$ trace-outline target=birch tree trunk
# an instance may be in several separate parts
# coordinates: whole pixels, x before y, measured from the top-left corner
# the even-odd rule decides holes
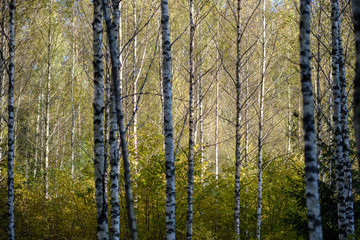
[[[317,126],[316,128],[317,134],[316,132],[317,140],[317,159],[318,163],[320,163],[321,151],[321,128],[322,124],[321,109],[321,89],[320,85],[321,69],[321,53],[320,51],[322,31],[321,30],[321,24],[322,20],[321,15],[322,11],[319,12],[319,13],[317,39],[317,44],[316,73],[316,86],[315,84],[316,92],[316,106],[317,104],[316,111],[316,122]]]
[[[134,142],[135,162],[135,167],[137,164],[137,150],[138,146],[137,127],[137,93],[137,80],[138,82],[137,73],[137,23],[136,4],[136,0],[133,0],[133,10],[134,30],[134,37],[133,41],[134,46],[133,55],[134,60],[133,65],[133,81],[134,79],[133,85],[133,89],[134,93],[133,98],[133,128]]]
[[[105,191],[105,195],[108,196],[108,188],[107,190],[109,175],[108,169],[109,159],[109,141],[110,135],[109,128],[111,123],[110,122],[111,95],[110,90],[111,86],[110,67],[110,56],[108,38],[106,39],[105,48],[105,68],[106,70],[104,78],[105,78],[105,92],[104,121],[104,177]]]
[[[111,216],[110,237],[111,240],[118,240],[120,236],[120,217],[119,194],[119,157],[117,145],[117,133],[118,129],[117,124],[116,102],[114,89],[114,85],[110,84],[110,134],[109,138],[110,150],[110,199],[111,210],[110,212]],[[117,36],[120,22],[120,11],[119,1],[112,1],[112,8],[114,28]]]
[[[200,145],[199,143],[200,151],[200,177],[201,181],[203,181],[204,167],[204,147],[203,149],[204,141],[204,129],[203,108],[203,78],[202,73],[203,75],[202,69],[202,65],[203,57],[201,51],[199,54],[199,71],[198,76],[199,74],[198,85],[198,111],[199,115],[196,122],[199,120],[200,121],[199,126],[199,131]],[[199,39],[203,38],[202,37],[201,32],[201,26],[200,22],[198,26],[199,30]],[[199,44],[199,49],[202,49],[202,45]],[[196,141],[196,136],[195,139]]]
[[[305,149],[305,191],[307,211],[308,220],[309,238],[311,240],[321,240],[323,239],[319,197],[318,178],[318,167],[316,157],[316,142],[314,118],[314,103],[312,90],[310,58],[311,55],[310,50],[310,0],[301,0],[300,3],[300,68],[303,102],[303,120]]]
[[[76,118],[75,114],[74,101],[74,91],[75,71],[75,63],[76,57],[75,59],[76,30],[75,26],[76,6],[77,1],[75,1],[73,7],[73,11],[72,28],[73,32],[72,51],[72,55],[71,76],[71,115],[72,119],[71,132],[71,172],[72,179],[74,179],[75,161],[75,152],[74,148],[75,134],[75,124]]]
[[[41,144],[39,144],[40,135],[42,127],[41,124],[41,118],[40,120],[42,109],[42,103],[41,105],[42,99],[42,90],[40,90],[41,92],[38,97],[38,104],[36,122],[36,126],[35,135],[36,133],[35,140],[35,149],[34,170],[33,175],[35,179],[37,174],[38,163],[40,163],[40,165],[42,165],[41,161],[41,157],[42,155],[40,150],[42,149],[41,146]],[[42,77],[39,84],[41,87],[42,83]]]
[[[188,178],[187,201],[187,219],[186,217],[187,223],[187,240],[191,240],[193,232],[192,233],[193,215],[193,183],[194,161],[194,97],[193,99],[194,91],[194,76],[195,72],[194,53],[194,36],[195,32],[194,17],[194,5],[193,0],[190,0],[189,4],[190,6],[190,47],[189,54],[190,58],[189,60],[190,64],[189,89],[189,142],[188,165]]]
[[[352,2],[352,6],[354,25],[355,38],[356,52],[356,72],[354,80],[354,115],[354,124],[356,141],[357,157],[359,168],[360,170],[360,0],[353,0]]]
[[[339,62],[340,76],[339,80],[340,88],[341,114],[342,140],[343,138],[343,161],[344,165],[345,197],[346,218],[347,224],[347,235],[353,235],[355,230],[354,213],[352,183],[351,165],[350,156],[349,136],[348,119],[347,92],[346,74],[345,69],[344,55],[342,43],[340,23],[338,36],[339,40],[338,42],[339,46]]]
[[[110,239],[114,240],[118,240],[120,236],[120,220],[119,197],[119,157],[118,153],[116,133],[117,133],[116,110],[116,104],[113,89],[111,86],[110,109],[111,109],[110,114],[110,136],[109,140],[110,146],[110,167],[111,165],[110,174],[110,181],[111,186],[110,191],[111,216]]]
[[[241,55],[241,33],[240,18],[241,0],[237,0],[237,34],[236,47],[237,51],[236,72],[236,138],[235,161],[235,188],[234,192],[235,196],[234,216],[235,230],[235,238],[240,240],[240,185],[241,151],[241,61],[240,63]]]
[[[291,151],[291,133],[292,129],[291,124],[291,92],[290,83],[288,83],[288,133],[287,154],[290,155]]]
[[[215,123],[215,173],[216,187],[216,191],[218,191],[219,165],[219,75],[219,71],[218,60],[219,60],[218,56],[218,52],[217,51],[216,58],[216,62],[217,60],[216,67],[217,71],[216,76],[216,95],[215,112],[216,116]],[[218,204],[218,196],[216,196],[216,210],[215,229],[215,233],[217,233],[218,227],[218,209],[219,211]],[[200,133],[202,139],[203,132],[202,131],[203,123],[200,123]],[[202,106],[201,108],[201,122],[202,120]],[[202,140],[201,138],[201,143],[199,144],[202,144]]]
[[[45,191],[45,199],[49,199],[49,184],[50,186],[49,179],[49,160],[50,146],[49,148],[50,140],[50,102],[51,80],[51,70],[52,58],[51,54],[52,48],[52,38],[51,34],[52,20],[52,0],[50,0],[49,13],[48,39],[48,51],[47,56],[48,60],[47,65],[47,81],[46,85],[45,106],[45,113],[44,126],[45,130],[44,153],[45,167],[44,165]]]
[[[336,175],[337,197],[338,229],[339,227],[339,240],[347,239],[346,228],[347,224],[346,223],[345,195],[344,173],[343,150],[342,128],[341,123],[341,118],[340,91],[339,66],[339,6],[337,0],[332,0],[331,3],[332,12],[331,10],[332,22],[332,63],[333,91],[334,113],[333,117],[334,125],[335,153]]]
[[[3,99],[4,77],[5,61],[4,57],[5,45],[5,37],[2,35],[0,38],[0,108],[2,109],[4,103]],[[4,143],[3,142],[3,133],[2,129],[3,123],[2,118],[0,118],[0,144]],[[1,21],[1,28],[4,29],[5,29],[5,24],[4,22],[5,14],[2,14]],[[6,5],[4,1],[2,4],[1,11],[3,13],[5,13],[5,9]],[[3,149],[0,149],[0,159],[4,158],[3,157],[4,152]],[[1,171],[1,166],[0,169],[0,178],[2,178]]]
[[[13,172],[14,150],[14,64],[15,42],[15,0],[11,0],[9,8],[9,17],[10,15],[9,23],[10,27],[9,34],[9,74],[8,103],[8,166],[7,170],[8,178],[8,240],[15,240],[14,233],[14,181]]]
[[[166,178],[166,240],[175,240],[175,167],[174,162],[173,139],[172,116],[172,96],[171,73],[171,47],[170,42],[169,19],[169,11],[168,0],[161,0],[161,17],[162,39],[162,50],[163,52],[162,57],[163,61],[162,66],[163,91],[164,101],[164,126],[165,148],[165,156]]]
[[[105,20],[106,24],[107,34],[109,38],[110,48],[110,52],[112,67],[111,73],[113,86],[115,95],[116,108],[117,124],[119,129],[120,137],[120,144],[123,158],[124,172],[125,190],[127,211],[130,234],[130,238],[133,240],[138,240],[137,231],[136,220],[133,201],[133,196],[131,188],[131,179],[130,164],[128,156],[128,151],[126,139],[126,134],[124,124],[124,116],[122,110],[121,103],[121,99],[119,71],[119,61],[118,38],[117,34],[118,26],[118,22],[114,21],[111,21],[109,8],[107,0],[103,0],[103,8]],[[119,0],[116,0],[113,6],[118,6],[113,8],[113,19],[119,19]]]
[[[107,199],[105,194],[104,169],[104,155],[103,132],[103,113],[104,109],[103,98],[103,62],[102,43],[103,45],[102,36],[102,10],[103,12],[101,0],[94,0],[94,10],[93,33],[94,63],[93,61],[94,69],[94,144],[94,156],[95,178],[95,192],[97,211],[97,236],[98,240],[108,240],[107,208]]]
[[[261,222],[262,200],[262,167],[263,161],[262,157],[263,139],[264,112],[264,87],[265,83],[266,63],[266,19],[265,15],[266,7],[266,0],[263,0],[263,21],[262,52],[262,63],[261,70],[262,68],[260,84],[259,103],[259,121],[258,144],[258,194],[257,217],[257,231],[256,229],[257,239],[260,240],[261,238]]]

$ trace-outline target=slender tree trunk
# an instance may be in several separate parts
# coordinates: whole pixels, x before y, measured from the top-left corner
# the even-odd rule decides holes
[[[73,13],[72,28],[73,32],[72,51],[72,56],[71,77],[71,114],[72,118],[71,135],[71,173],[72,179],[74,179],[75,161],[75,152],[74,148],[75,134],[75,124],[76,118],[74,104],[74,91],[75,71],[75,62],[76,58],[75,56],[76,32],[75,23],[76,9],[76,5],[77,1],[75,1],[73,7]]]
[[[216,116],[215,121],[215,171],[216,183],[216,187],[218,188],[219,167],[219,125],[219,75],[217,72],[216,77],[216,86],[215,113]]]
[[[319,190],[318,185],[318,167],[316,157],[316,140],[314,118],[314,103],[312,91],[310,56],[310,0],[300,0],[300,68],[303,100],[303,120],[305,149],[305,191],[307,211],[308,220],[309,238],[311,240],[321,240],[323,239],[321,218],[320,211]]]
[[[245,140],[244,149],[244,166],[246,170],[248,170],[249,156],[249,116],[248,112],[249,106],[249,75],[250,77],[249,68],[249,59],[250,57],[248,55],[246,62],[246,71],[245,78],[246,76],[245,85],[245,97],[244,108],[245,106],[244,113],[245,128],[244,131],[244,142]],[[249,238],[249,232],[248,225],[246,225],[245,232],[245,239]],[[245,198],[244,208],[247,209],[249,205],[249,200]],[[249,219],[249,215],[246,211],[246,215],[245,220]],[[248,190],[248,187],[245,187],[245,191],[247,194]]]
[[[36,133],[35,140],[35,149],[34,170],[33,174],[34,178],[36,178],[38,166],[38,163],[42,164],[40,159],[39,158],[39,154],[41,157],[41,146],[39,143],[40,133],[41,131],[40,126],[42,129],[41,124],[41,120],[40,118],[42,111],[41,105],[42,101],[42,90],[40,90],[41,92],[38,97],[38,107],[36,121],[36,126],[35,135]],[[41,87],[42,85],[42,78],[39,83]]]
[[[109,133],[110,117],[111,101],[110,84],[111,86],[110,73],[110,53],[108,40],[105,44],[106,48],[105,59],[105,67],[106,71],[105,76],[105,106],[104,127],[104,173],[105,195],[108,196],[108,192],[107,188],[108,184],[108,177],[109,150],[109,137],[110,139]]]
[[[109,103],[110,101],[110,136],[109,140],[110,148],[110,182],[111,186],[110,191],[111,216],[110,239],[113,240],[118,240],[120,236],[120,219],[119,196],[119,157],[117,145],[117,130],[118,132],[117,124],[116,101],[115,96],[114,87],[115,86],[111,85],[110,90]],[[115,24],[115,29],[119,29],[120,11],[116,11],[116,8],[120,10],[119,1],[112,1],[113,17],[113,21]]]
[[[190,6],[190,53],[189,51],[190,60],[189,58],[190,64],[189,89],[189,142],[188,165],[188,179],[187,202],[187,240],[192,240],[193,231],[192,227],[193,223],[193,183],[194,161],[194,95],[195,70],[194,55],[194,38],[195,34],[194,13],[194,4],[193,0],[190,0],[189,4]]]
[[[117,131],[116,112],[116,106],[115,97],[112,89],[111,88],[110,109],[111,109],[110,116],[111,121],[110,130],[110,166],[111,164],[110,175],[111,187],[110,192],[111,218],[110,239],[114,240],[118,240],[120,235],[120,220],[119,197],[119,158],[117,146],[117,140],[116,135]]]
[[[359,169],[360,169],[360,0],[353,0],[352,2],[352,6],[354,25],[355,38],[356,54],[356,72],[354,80],[354,115],[354,124],[356,141],[357,157]]]
[[[102,5],[101,0],[94,0],[94,13],[93,30],[94,64],[94,140],[94,156],[95,178],[95,193],[97,209],[97,236],[98,240],[108,239],[107,207],[107,199],[105,194],[104,169],[104,155],[103,132],[103,110],[104,106],[103,101],[103,62],[102,43],[103,45],[102,36]]]
[[[199,108],[200,132],[200,154],[201,174],[201,178],[203,181],[203,175],[205,170],[204,167],[204,127],[203,108],[203,83],[201,67],[202,65],[202,59],[200,55],[200,61],[199,70],[200,68],[199,75]]]
[[[14,150],[14,64],[15,42],[15,0],[10,0],[9,12],[10,18],[9,22],[10,26],[9,37],[9,77],[8,100],[8,166],[7,170],[8,178],[8,224],[8,240],[15,240],[14,233],[14,179],[13,172]]]
[[[262,52],[262,68],[260,84],[259,103],[259,121],[258,144],[258,194],[257,217],[257,229],[256,231],[257,235],[257,239],[260,240],[261,238],[261,222],[262,200],[262,177],[263,171],[262,167],[263,161],[263,136],[264,114],[264,87],[265,83],[266,65],[266,19],[265,15],[266,9],[266,0],[263,0],[263,21]]]
[[[3,90],[4,74],[5,64],[4,53],[5,49],[4,42],[5,38],[3,34],[0,38],[0,109],[2,109],[3,105]],[[4,29],[5,29],[4,19],[5,17],[5,10],[6,4],[4,0],[2,3],[1,11],[2,15],[1,20],[1,28]],[[4,143],[3,142],[3,133],[2,129],[3,123],[2,118],[0,118],[0,144]],[[0,148],[0,162],[2,158],[4,153],[2,148],[1,150]],[[0,169],[0,178],[2,178],[1,173],[1,166]]]
[[[47,79],[45,101],[45,118],[44,122],[45,132],[44,153],[45,167],[44,171],[45,185],[45,199],[49,199],[49,187],[50,183],[49,174],[49,156],[50,150],[49,146],[50,142],[50,102],[51,80],[51,70],[52,58],[51,54],[52,50],[52,38],[51,34],[52,16],[52,0],[50,0],[49,13],[48,39],[48,51],[47,56],[48,60],[47,65]]]
[[[289,155],[291,152],[291,130],[292,132],[291,123],[291,92],[290,83],[288,83],[288,141],[287,154]]]
[[[126,139],[126,134],[124,124],[124,116],[122,111],[121,100],[121,94],[119,86],[120,85],[119,70],[119,64],[118,35],[117,37],[118,25],[119,23],[115,21],[111,21],[109,8],[107,0],[103,0],[103,7],[106,25],[107,33],[109,37],[110,48],[110,52],[112,67],[112,72],[111,70],[113,88],[114,88],[116,106],[117,124],[119,129],[120,137],[120,142],[123,160],[124,170],[125,191],[127,208],[128,219],[129,223],[130,237],[132,240],[136,240],[138,238],[137,234],[137,230],[135,213],[133,201],[133,196],[131,188],[131,179],[130,164],[128,156],[128,151]],[[119,7],[114,7],[113,12],[113,19],[119,19]],[[116,1],[113,6],[119,6],[119,0]]]
[[[237,0],[237,37],[236,46],[237,50],[236,73],[236,138],[235,161],[235,191],[234,189],[235,197],[234,215],[235,229],[235,238],[240,240],[240,179],[241,157],[241,61],[240,63],[241,57],[241,29],[240,20],[241,0]]]
[[[342,128],[341,123],[341,119],[340,90],[339,67],[339,6],[337,0],[332,0],[331,2],[332,12],[331,10],[332,22],[332,66],[333,88],[334,113],[333,117],[334,123],[335,155],[336,173],[337,197],[338,226],[339,230],[339,240],[347,239],[346,222],[345,195],[344,171],[343,150]]]
[[[137,125],[137,93],[137,80],[138,82],[137,73],[137,23],[136,4],[136,0],[133,0],[133,10],[134,30],[134,45],[133,56],[134,60],[133,65],[133,81],[134,79],[133,86],[133,92],[134,90],[133,99],[133,115],[134,113],[133,122],[133,128],[134,144],[135,160],[134,162],[136,167],[137,163],[137,150],[138,146]]]
[[[216,79],[216,97],[215,101],[216,101],[215,109],[215,113],[216,117],[215,121],[215,169],[216,187],[216,191],[218,191],[219,165],[219,77],[220,79],[219,74],[220,74],[219,69],[219,63],[218,65],[219,60],[218,51],[216,51]],[[218,209],[219,211],[218,204],[218,196],[216,196],[216,210],[215,229],[215,233],[217,233],[218,229]],[[203,124],[200,125],[201,131],[201,138],[203,133],[202,129],[203,125]],[[201,116],[202,114],[202,107],[201,109]],[[217,45],[218,43],[218,38],[217,40]]]
[[[121,51],[122,49],[122,41],[123,37],[122,32],[122,1],[120,1],[119,4],[119,19],[118,32],[119,40],[118,42],[119,46],[119,50]],[[123,65],[122,52],[120,52],[119,53],[119,70],[120,84],[119,82],[120,89],[120,93],[123,94]]]
[[[245,167],[248,167],[249,159],[249,118],[248,113],[249,103],[249,75],[250,77],[249,70],[249,58],[247,58],[247,60],[246,67],[247,65],[246,73],[245,92],[245,108],[244,112],[245,128],[245,132],[244,136],[245,140],[245,147],[244,151]]]
[[[162,49],[163,53],[162,60],[163,58],[162,69],[163,88],[164,104],[164,125],[165,147],[165,156],[166,178],[166,240],[175,240],[175,168],[174,161],[173,140],[172,117],[172,96],[171,73],[171,47],[170,42],[169,19],[169,11],[168,0],[161,0],[161,17],[162,39]]]
[[[350,156],[349,135],[348,120],[347,92],[347,88],[345,66],[344,55],[342,43],[341,32],[339,23],[339,31],[338,35],[339,41],[339,62],[340,76],[339,80],[340,86],[341,112],[341,121],[343,144],[343,154],[345,186],[345,206],[346,210],[347,232],[348,235],[353,235],[355,230],[354,213],[353,199],[352,184],[351,165]]]
[[[316,112],[316,122],[317,126],[316,129],[317,133],[316,134],[317,138],[316,143],[317,141],[317,159],[318,163],[320,163],[321,151],[321,128],[322,124],[321,119],[322,121],[321,110],[321,89],[320,85],[321,69],[321,54],[320,50],[321,42],[321,35],[322,37],[321,30],[321,24],[322,20],[321,15],[322,10],[320,10],[319,13],[317,39],[317,48],[316,69],[316,86],[315,84],[316,92],[316,107],[317,105]]]

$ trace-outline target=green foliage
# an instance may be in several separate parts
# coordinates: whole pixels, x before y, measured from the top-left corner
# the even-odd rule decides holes
[[[96,233],[96,210],[94,200],[93,173],[87,172],[80,178],[73,181],[66,171],[59,171],[54,174],[54,181],[56,181],[56,188],[52,190],[51,198],[45,199],[42,187],[42,179],[31,179],[26,182],[24,176],[17,174],[15,180],[15,237],[22,239],[95,239]],[[1,226],[6,226],[6,197],[1,197]],[[2,196],[6,196],[6,187],[2,184],[0,190]],[[0,228],[0,236],[7,236],[6,228]]]

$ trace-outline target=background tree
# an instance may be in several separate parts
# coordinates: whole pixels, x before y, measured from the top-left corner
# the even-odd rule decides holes
[[[12,240],[15,239],[14,212],[14,176],[13,172],[14,166],[13,167],[14,157],[14,80],[15,69],[14,66],[15,42],[15,0],[11,0],[9,8],[9,13],[10,17],[9,20],[9,37],[10,35],[9,44],[9,77],[8,100],[8,171],[7,169],[8,177],[8,225],[8,238]]]

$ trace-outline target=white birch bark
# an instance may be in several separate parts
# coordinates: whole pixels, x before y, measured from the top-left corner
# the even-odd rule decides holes
[[[340,79],[339,80],[340,86],[341,115],[342,138],[343,140],[343,156],[344,170],[345,192],[345,204],[346,212],[347,230],[347,234],[350,235],[354,234],[355,229],[354,212],[353,200],[352,183],[351,165],[350,156],[349,136],[348,117],[347,94],[346,72],[345,71],[344,55],[342,43],[341,32],[340,23],[338,36],[339,40],[338,42],[339,54],[339,59]]]
[[[236,49],[237,53],[236,70],[236,134],[236,138],[235,161],[235,183],[234,192],[235,196],[234,215],[235,239],[240,239],[240,179],[241,157],[241,61],[240,63],[241,55],[241,31],[240,18],[241,0],[237,0],[237,32]]]
[[[292,131],[291,124],[291,91],[290,84],[288,84],[288,133],[287,154],[289,155],[291,152],[291,129]]]
[[[319,12],[319,13],[317,39],[317,44],[316,73],[316,86],[315,84],[316,92],[316,120],[317,128],[316,126],[317,146],[317,159],[318,163],[320,163],[321,151],[321,128],[322,124],[321,107],[321,89],[320,84],[321,64],[321,54],[320,50],[321,42],[321,38],[322,34],[321,29],[321,24],[322,20],[321,15],[322,11]]]
[[[162,40],[162,52],[163,50],[162,59],[163,60],[162,67],[163,90],[164,102],[164,126],[165,148],[165,156],[166,178],[166,240],[175,240],[175,169],[174,160],[173,139],[172,116],[172,96],[171,73],[171,47],[170,42],[169,19],[169,11],[168,0],[161,0],[161,18]]]
[[[120,143],[123,161],[124,169],[125,192],[126,198],[126,203],[130,236],[131,240],[137,240],[138,238],[137,230],[135,213],[133,200],[133,196],[131,186],[131,179],[130,164],[126,139],[126,135],[124,123],[124,116],[122,111],[121,100],[120,84],[119,69],[119,49],[117,32],[118,28],[118,22],[114,21],[111,21],[109,8],[107,0],[103,0],[103,8],[105,20],[106,24],[107,34],[109,38],[110,48],[110,54],[112,66],[111,72],[113,88],[114,88],[116,106],[117,124],[119,129],[120,139]],[[119,19],[119,7],[113,7],[113,19]],[[119,6],[119,0],[115,0],[117,1],[112,6]]]
[[[50,140],[50,102],[51,80],[51,72],[52,60],[51,56],[52,46],[52,38],[51,34],[52,20],[51,22],[52,16],[52,0],[50,0],[49,13],[48,39],[47,66],[47,80],[46,84],[45,105],[45,113],[44,126],[45,130],[44,153],[45,166],[44,167],[45,189],[45,199],[49,199],[49,184],[50,186],[49,180],[50,182],[49,175],[49,160],[50,146],[49,148]]]
[[[260,86],[259,101],[259,121],[258,144],[258,187],[257,220],[257,228],[256,232],[257,238],[259,240],[261,239],[261,222],[262,200],[262,177],[263,171],[262,167],[263,161],[262,157],[263,139],[264,112],[264,87],[265,83],[266,63],[266,19],[265,15],[266,7],[266,0],[263,0],[263,13],[262,19],[263,26],[262,47],[262,58]]]
[[[116,106],[115,97],[112,89],[111,88],[110,107],[111,111],[110,112],[110,136],[109,140],[110,148],[110,185],[111,183],[110,192],[111,217],[110,238],[112,240],[118,240],[120,236],[120,220],[119,197],[119,157],[118,153],[116,133],[117,133],[116,110]]]
[[[219,73],[217,73],[216,76],[216,90],[215,109],[216,118],[215,121],[215,170],[216,184],[217,189],[218,187],[219,167],[219,145],[218,147],[219,141]]]
[[[246,67],[246,73],[245,92],[245,106],[244,113],[245,127],[244,136],[245,144],[244,153],[245,165],[246,169],[248,167],[249,159],[249,118],[248,114],[249,104],[249,79],[250,75],[249,70],[249,56],[247,59]]]
[[[8,99],[8,169],[7,167],[8,180],[8,240],[15,240],[14,231],[14,197],[14,178],[13,173],[14,151],[14,71],[15,73],[14,66],[15,42],[15,0],[10,0],[9,13],[10,17],[9,22],[9,70],[8,74],[9,78]]]
[[[192,227],[193,223],[193,183],[194,161],[194,102],[194,88],[195,74],[194,51],[194,37],[195,33],[194,14],[194,4],[193,0],[189,0],[190,14],[190,44],[189,57],[190,69],[189,74],[190,72],[189,81],[189,142],[188,165],[188,178],[187,201],[187,234],[186,239],[191,240],[193,233]]]
[[[94,109],[94,156],[95,178],[95,192],[97,211],[97,239],[100,240],[108,239],[107,207],[107,199],[105,194],[104,171],[104,155],[103,132],[103,113],[104,109],[103,98],[103,62],[102,43],[103,45],[102,36],[102,5],[101,0],[94,0],[94,10],[93,33],[93,41],[94,59],[93,63],[94,67],[94,101],[93,105]]]
[[[347,226],[346,221],[345,196],[344,170],[343,151],[343,142],[342,133],[341,118],[340,91],[339,64],[339,6],[337,0],[332,0],[331,3],[332,12],[331,10],[332,22],[332,63],[333,91],[334,113],[333,117],[334,125],[335,154],[336,174],[337,198],[338,229],[339,240],[347,239],[346,226]]]
[[[133,116],[133,130],[134,142],[135,162],[134,160],[135,166],[135,170],[137,167],[137,154],[138,156],[137,150],[138,146],[137,125],[137,93],[137,84],[138,80],[137,75],[137,26],[136,2],[136,0],[133,0],[133,10],[134,30],[134,38],[133,42],[134,46],[133,55],[134,60],[133,65]]]
[[[110,201],[111,209],[110,214],[111,214],[110,237],[111,240],[118,240],[120,236],[120,216],[119,193],[119,157],[117,145],[117,133],[118,129],[117,124],[116,101],[115,97],[114,86],[109,83],[111,85],[110,90],[109,103],[110,101],[110,134],[109,138],[110,150]],[[120,20],[120,10],[119,1],[112,1],[113,19],[114,29],[117,34],[119,28]]]
[[[41,131],[41,120],[40,118],[42,110],[41,104],[42,100],[42,90],[40,90],[41,92],[38,97],[38,104],[36,122],[36,126],[35,135],[36,133],[35,140],[35,149],[34,170],[33,174],[34,178],[36,178],[38,166],[39,163],[42,164],[41,161],[41,154],[40,149],[41,151],[41,144],[39,144],[40,135]],[[42,85],[42,79],[41,79],[39,84]],[[39,153],[40,151],[40,154]]]
[[[216,76],[216,94],[215,113],[216,117],[215,122],[215,173],[216,187],[216,191],[218,191],[219,185],[218,186],[219,172],[219,77],[220,73],[219,68],[219,63],[218,65],[219,60],[218,51],[216,51],[216,67],[217,71]],[[218,196],[216,196],[216,210],[215,229],[215,233],[217,233],[218,229],[218,215],[219,211],[218,202]],[[203,144],[203,138],[202,140],[203,130],[202,107],[201,105],[201,107],[201,121],[200,126],[201,144]]]
[[[307,211],[308,220],[309,240],[321,240],[323,239],[321,218],[320,211],[319,190],[318,183],[318,167],[316,157],[316,142],[314,116],[314,103],[312,90],[310,56],[311,56],[310,49],[310,0],[301,0],[300,3],[300,68],[303,102],[303,120],[305,149],[305,191]]]
[[[111,82],[110,75],[110,60],[109,45],[108,40],[105,44],[105,67],[106,71],[105,76],[105,95],[104,126],[104,177],[105,191],[105,195],[108,196],[108,183],[109,173],[108,169],[109,159],[109,141],[110,135],[109,131],[110,121],[110,111],[111,99],[110,94],[111,96],[110,89]]]
[[[75,1],[73,7],[72,32],[73,31],[72,51],[72,55],[71,76],[71,115],[72,119],[71,132],[71,140],[70,138],[71,144],[71,173],[72,179],[74,179],[75,163],[75,152],[74,148],[75,134],[75,124],[76,118],[75,114],[74,101],[74,91],[75,71],[75,58],[76,30],[75,26],[76,12],[76,5],[77,1]]]

